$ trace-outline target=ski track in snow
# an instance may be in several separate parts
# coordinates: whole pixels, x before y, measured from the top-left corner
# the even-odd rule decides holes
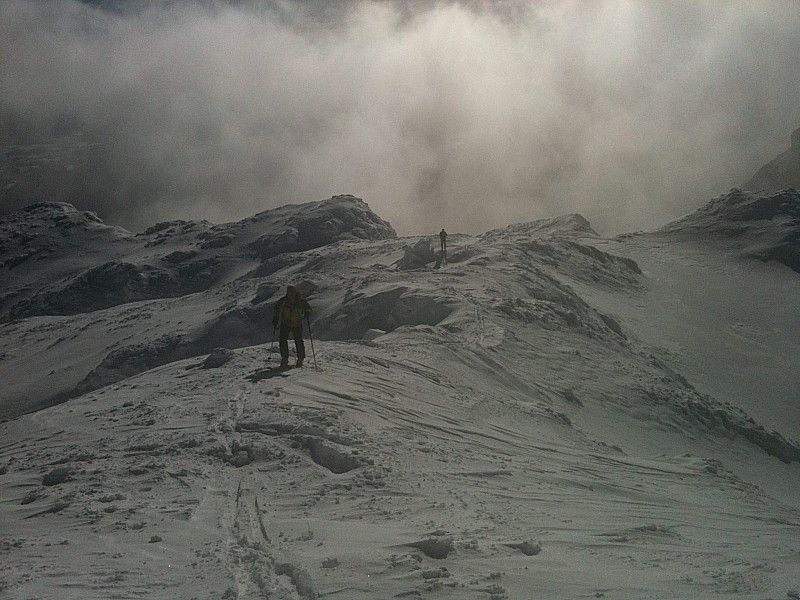
[[[316,597],[320,594],[356,598],[417,593],[439,597],[523,597],[529,569],[536,569],[539,593],[584,594],[591,591],[636,598],[672,569],[692,574],[678,584],[687,596],[705,589],[740,594],[762,594],[776,558],[788,551],[786,533],[799,527],[796,510],[764,512],[764,496],[713,461],[692,457],[637,458],[588,450],[586,441],[568,431],[545,440],[533,434],[540,418],[501,398],[468,399],[461,384],[436,382],[434,368],[419,360],[393,360],[378,349],[356,345],[354,353],[320,342],[323,372],[305,369],[279,381],[246,382],[247,373],[258,364],[259,349],[240,351],[248,359],[210,377],[220,388],[180,379],[187,365],[163,368],[161,374],[140,376],[141,383],[124,384],[29,417],[30,424],[9,433],[28,433],[2,449],[3,462],[16,455],[31,470],[20,490],[37,488],[33,473],[65,456],[77,472],[55,491],[17,508],[18,530],[10,535],[18,544],[3,577],[48,564],[36,555],[51,553],[52,564],[65,564],[53,551],[66,542],[71,553],[96,546],[94,572],[40,574],[60,580],[61,594],[99,598],[122,589],[142,595],[182,595],[194,578],[209,582],[217,597]],[[307,437],[320,439],[365,459],[365,465],[338,476],[309,458]],[[60,525],[36,540],[24,535],[30,519],[54,519]],[[448,558],[432,558],[413,546],[431,540],[443,540]],[[623,573],[635,567],[651,574],[641,588],[625,587]],[[176,556],[186,526],[192,529],[190,555]],[[53,443],[65,430],[92,433],[87,439]],[[20,451],[20,445],[51,439],[38,455]],[[209,447],[227,462],[185,455]],[[355,526],[355,538],[372,549],[367,553],[346,543]],[[753,528],[740,523],[758,522],[759,546],[754,549]],[[574,573],[592,574],[592,582],[577,584]],[[60,501],[67,506],[51,514],[42,514],[42,506],[57,507]],[[376,355],[369,367],[353,368],[367,355]],[[514,547],[543,548],[542,553],[527,555]],[[25,587],[26,593],[48,595],[47,588]],[[131,554],[147,566],[130,570]],[[726,512],[719,512],[733,494],[738,501]],[[244,447],[241,467],[230,466]],[[138,399],[120,409],[127,394]],[[91,456],[69,456],[78,450]]]

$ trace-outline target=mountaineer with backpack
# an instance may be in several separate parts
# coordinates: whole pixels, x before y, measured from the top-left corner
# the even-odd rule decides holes
[[[291,284],[287,286],[286,295],[275,304],[273,311],[273,334],[279,327],[279,348],[281,356],[280,368],[288,368],[289,353],[288,340],[290,333],[294,339],[297,357],[296,367],[301,367],[305,357],[305,347],[303,337],[303,319],[308,318],[311,313],[311,308],[307,301],[301,297],[295,285]]]

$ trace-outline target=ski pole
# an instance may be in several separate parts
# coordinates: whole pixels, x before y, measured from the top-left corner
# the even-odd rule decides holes
[[[314,360],[315,366],[315,370],[319,370],[316,358],[313,341],[313,336],[311,330],[310,320],[310,316],[307,315],[307,321],[309,333],[309,338],[311,345],[312,351],[312,355]]]

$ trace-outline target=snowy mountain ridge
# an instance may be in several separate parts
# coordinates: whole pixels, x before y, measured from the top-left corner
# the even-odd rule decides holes
[[[685,219],[653,232],[603,240],[579,214],[520,224],[476,236],[451,233],[446,263],[404,261],[415,246],[430,246],[430,237],[400,238],[360,200],[349,196],[269,211],[232,224],[172,221],[133,235],[64,204],[34,206],[0,220],[1,301],[0,492],[0,591],[9,599],[132,596],[152,598],[476,598],[792,598],[800,586],[796,541],[800,526],[797,379],[800,351],[800,319],[795,309],[800,277],[783,262],[752,260],[738,249],[764,239],[780,240],[794,250],[797,192],[775,196],[733,192]],[[314,308],[306,367],[276,375],[270,311],[289,281],[295,283]]]
[[[281,254],[306,250],[345,239],[380,239],[396,237],[394,230],[370,211],[364,202],[351,196],[341,196],[319,203],[284,206],[235,223],[215,225],[205,221],[177,221],[158,223],[137,236],[120,228],[106,226],[94,213],[77,211],[72,205],[63,203],[39,203],[0,219],[0,234],[4,243],[0,249],[0,262],[10,272],[0,299],[0,322],[35,315],[62,315],[99,309],[139,300],[179,296],[204,290],[228,278],[244,275],[251,269],[263,269],[266,261]],[[24,269],[18,266],[30,259]]]
[[[695,234],[700,233],[725,238],[744,255],[768,262],[773,259],[800,273],[800,193],[793,188],[771,193],[755,193],[734,189],[727,194],[714,199],[696,212],[663,227],[659,231],[669,233]]]

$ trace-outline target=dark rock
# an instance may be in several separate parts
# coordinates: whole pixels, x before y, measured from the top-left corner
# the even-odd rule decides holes
[[[454,549],[453,540],[449,537],[436,537],[409,544],[408,546],[418,549],[424,554],[430,558],[437,559],[445,559]]]
[[[225,348],[215,348],[202,364],[202,368],[207,369],[220,367],[233,359],[234,355],[232,350]]]
[[[53,486],[61,484],[70,480],[71,478],[71,470],[64,467],[60,467],[51,471],[45,475],[42,481],[42,485],[47,486]]]
[[[408,270],[420,268],[436,260],[436,256],[432,247],[430,239],[421,239],[412,246],[406,248],[402,259],[397,262],[397,268],[401,270]]]
[[[527,556],[534,556],[539,554],[542,550],[541,546],[539,543],[528,541],[524,541],[526,542],[508,544],[509,547],[513,548],[518,550]]]
[[[780,154],[774,159],[760,168],[750,180],[743,184],[744,189],[759,192],[776,192],[790,188],[800,189],[800,127],[791,133],[791,145],[790,149]]]

